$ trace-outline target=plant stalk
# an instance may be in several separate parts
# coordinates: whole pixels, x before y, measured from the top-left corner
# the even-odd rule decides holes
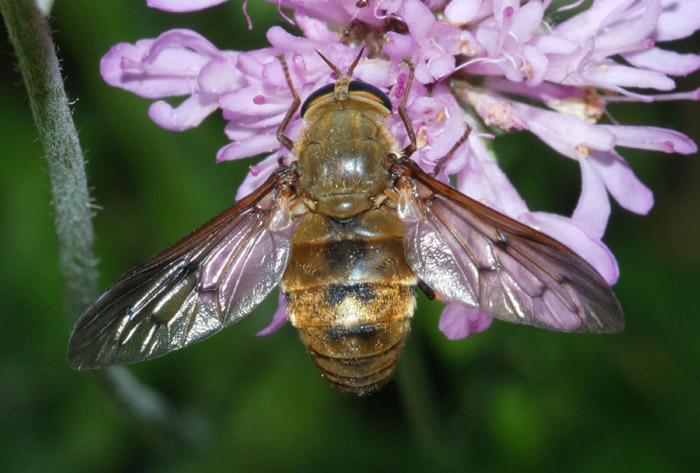
[[[70,109],[70,104],[64,89],[60,68],[47,18],[40,12],[34,0],[0,0],[0,11],[4,18],[29,97],[32,112],[47,159],[55,211],[55,222],[59,243],[59,254],[64,290],[66,308],[71,320],[75,320],[88,304],[97,296],[98,274],[93,249],[92,209],[88,189],[84,158]],[[200,443],[203,428],[200,422],[187,420],[158,393],[140,382],[125,368],[109,368],[95,373],[99,382],[131,418],[189,445]]]

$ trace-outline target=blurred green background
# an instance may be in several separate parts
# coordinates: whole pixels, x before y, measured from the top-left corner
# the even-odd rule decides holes
[[[490,330],[462,341],[448,342],[436,328],[441,305],[422,298],[397,378],[378,394],[360,400],[334,390],[321,378],[290,325],[268,338],[253,335],[267,325],[276,304],[272,297],[244,321],[201,344],[131,369],[140,379],[159,390],[182,411],[205,422],[198,447],[186,447],[130,420],[110,399],[89,374],[69,371],[63,355],[75,315],[64,313],[48,173],[13,53],[3,28],[0,56],[0,262],[0,470],[10,472],[361,471],[399,470],[488,471],[697,471],[700,461],[700,174],[699,158],[622,149],[638,176],[655,192],[656,204],[647,217],[631,215],[615,204],[606,241],[617,257],[622,274],[615,290],[627,315],[627,331],[615,336],[566,335],[496,322]],[[226,143],[220,116],[210,117],[201,128],[179,134],[160,129],[146,117],[149,101],[106,85],[98,74],[99,59],[114,43],[152,37],[172,27],[187,27],[201,32],[222,49],[250,49],[264,47],[267,27],[283,23],[272,3],[249,2],[255,29],[248,31],[238,1],[195,14],[175,15],[148,9],[143,1],[58,1],[51,22],[88,165],[91,193],[99,208],[95,220],[101,287],[230,205],[248,166],[256,160],[214,165],[215,152]],[[500,162],[533,209],[571,212],[580,186],[577,165],[556,154],[527,133],[514,133],[496,140]],[[661,126],[680,130],[700,142],[698,103],[668,103],[616,106],[610,110],[621,123]],[[677,80],[680,91],[697,88],[699,75]],[[676,43],[676,49],[698,52],[698,39]]]

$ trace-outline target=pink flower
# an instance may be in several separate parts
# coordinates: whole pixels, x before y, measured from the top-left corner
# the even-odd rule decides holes
[[[185,12],[201,10],[213,6],[223,3],[228,0],[146,0],[147,6],[171,12]]]
[[[467,308],[457,303],[447,303],[439,322],[439,328],[445,335],[449,339],[454,340],[469,337],[471,334],[481,332],[489,328],[494,319],[476,309]]]
[[[294,11],[294,22],[302,29],[303,37],[294,36],[275,26],[266,33],[271,47],[247,52],[221,51],[196,32],[175,29],[152,39],[115,45],[104,57],[100,71],[107,82],[148,98],[186,97],[177,107],[160,100],[153,103],[148,113],[159,126],[178,131],[196,126],[208,115],[219,108],[228,122],[224,130],[230,142],[217,153],[218,162],[263,154],[268,156],[252,167],[238,192],[238,199],[258,187],[279,165],[279,157],[289,157],[276,138],[277,130],[291,102],[291,95],[276,55],[285,54],[294,84],[302,100],[318,88],[333,81],[331,71],[315,52],[318,48],[342,70],[348,67],[361,43],[368,46],[366,56],[357,66],[354,76],[385,90],[396,107],[406,91],[408,69],[401,61],[408,57],[415,66],[415,79],[405,106],[417,136],[418,148],[411,158],[429,172],[465,132],[465,121],[475,129],[470,137],[451,157],[439,177],[444,181],[456,174],[458,190],[558,239],[589,261],[611,285],[618,279],[616,259],[602,241],[610,213],[609,195],[630,212],[645,214],[654,205],[651,191],[636,177],[619,148],[637,148],[688,154],[698,151],[694,143],[681,133],[651,126],[602,121],[614,113],[609,106],[619,101],[698,100],[698,91],[667,93],[676,87],[672,76],[686,75],[700,69],[700,56],[663,49],[659,44],[693,35],[700,27],[693,0],[594,0],[589,8],[557,24],[548,23],[551,0],[372,0],[363,5],[355,0],[269,0]],[[531,211],[504,174],[484,142],[496,130],[528,130],[560,154],[577,162],[581,170],[581,195],[571,216]],[[461,338],[489,327],[491,319],[477,310],[448,303],[439,324],[448,339]],[[223,0],[148,0],[148,5],[168,11],[191,11],[217,5]],[[387,124],[404,146],[408,141],[403,123],[395,114]],[[284,310],[278,310],[271,325],[260,334],[271,333],[285,322]],[[286,129],[292,140],[300,133],[303,123],[297,115]],[[339,34],[349,25],[348,35]]]
[[[422,83],[427,84],[448,76],[455,71],[456,60],[455,56],[460,54],[460,44],[461,33],[460,29],[438,21],[427,6],[418,0],[404,0],[402,8],[395,13],[400,14],[408,29],[408,34],[399,34],[391,31],[386,34],[385,39],[384,51],[392,60],[399,62],[405,58],[410,58],[415,66],[415,78]]]
[[[120,43],[112,47],[101,61],[100,71],[106,82],[148,98],[158,98],[189,95],[178,107],[174,108],[164,101],[153,102],[148,115],[158,124],[167,129],[179,131],[198,126],[202,120],[218,108],[218,97],[225,91],[239,88],[244,76],[233,66],[239,53],[221,51],[200,35],[191,30],[170,30],[155,39],[140,40],[136,44]]]

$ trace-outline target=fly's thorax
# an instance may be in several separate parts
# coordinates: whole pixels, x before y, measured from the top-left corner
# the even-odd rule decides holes
[[[297,187],[300,193],[310,200],[316,211],[334,218],[343,219],[360,214],[374,205],[374,198],[393,183],[389,170],[394,155],[398,154],[398,144],[383,123],[389,114],[388,110],[376,102],[357,97],[351,97],[343,102],[331,100],[311,107],[305,115],[306,127],[294,150],[299,176]]]
[[[364,213],[356,218],[340,222],[312,211],[301,217],[294,234],[290,262],[281,284],[288,301],[287,309],[291,323],[298,329],[301,339],[326,377],[342,389],[361,394],[377,388],[389,378],[399,357],[410,328],[410,322],[415,306],[415,289],[417,279],[405,260],[402,238],[403,232],[402,226],[395,214],[383,206]]]

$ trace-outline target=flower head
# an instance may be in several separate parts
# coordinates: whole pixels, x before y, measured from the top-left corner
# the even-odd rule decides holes
[[[316,89],[334,80],[328,67],[316,53],[317,48],[343,71],[355,58],[358,44],[366,45],[368,54],[358,65],[353,76],[386,91],[396,106],[406,93],[407,69],[402,60],[408,57],[415,66],[415,79],[405,106],[417,137],[418,150],[410,157],[428,172],[459,141],[468,122],[476,131],[446,162],[441,180],[454,175],[460,191],[558,239],[589,261],[611,285],[619,272],[614,257],[601,240],[610,214],[609,195],[627,210],[644,215],[653,205],[653,195],[634,174],[619,148],[652,149],[668,153],[695,153],[698,147],[687,137],[675,131],[640,124],[622,125],[612,119],[608,105],[623,101],[646,102],[675,99],[698,99],[698,92],[666,94],[676,87],[672,76],[689,74],[700,68],[700,56],[662,49],[658,44],[689,36],[700,28],[692,0],[595,0],[588,9],[555,23],[550,1],[488,0],[373,0],[369,1],[273,0],[278,6],[294,9],[294,21],[304,35],[295,36],[275,26],[266,33],[271,47],[247,52],[221,51],[199,34],[188,30],[171,30],[154,39],[116,45],[105,55],[100,69],[106,82],[149,98],[186,97],[176,108],[158,99],[148,113],[159,126],[178,131],[197,126],[209,114],[220,109],[227,121],[225,132],[230,141],[216,154],[219,162],[264,154],[268,157],[252,167],[238,193],[238,198],[252,191],[275,170],[287,154],[275,134],[293,99],[276,55],[286,56],[291,78],[302,100]],[[570,217],[530,210],[498,166],[486,143],[494,131],[505,132],[524,129],[536,135],[556,152],[577,162],[581,170],[581,195]],[[491,319],[478,311],[448,303],[439,325],[448,338],[460,338],[487,328]],[[170,11],[191,11],[219,4],[223,0],[148,0],[148,5]],[[404,145],[409,140],[402,122],[395,114],[386,124]],[[294,139],[304,126],[297,114],[285,131]],[[278,313],[267,333],[280,326],[285,318]]]

